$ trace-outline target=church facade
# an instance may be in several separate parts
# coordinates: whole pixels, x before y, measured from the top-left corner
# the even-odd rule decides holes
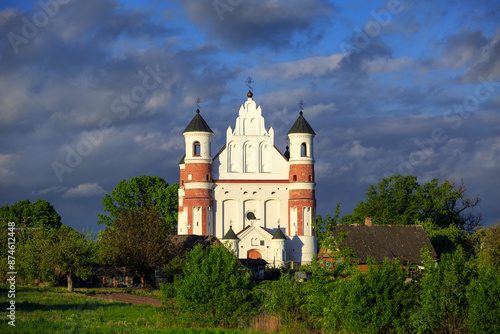
[[[213,157],[211,149],[212,130],[198,111],[183,133],[185,140],[185,155],[179,164],[180,170],[178,227],[178,234],[214,235],[229,245],[240,259],[264,259],[272,266],[279,267],[290,261],[302,264],[309,263],[316,252],[315,232],[312,224],[316,210],[313,144],[315,133],[304,117],[302,110],[288,133],[291,148],[283,153],[274,145],[275,134],[273,128],[266,129],[261,107],[253,99],[253,94],[249,91],[246,102],[240,106],[234,130],[229,126],[226,132],[226,143]]]

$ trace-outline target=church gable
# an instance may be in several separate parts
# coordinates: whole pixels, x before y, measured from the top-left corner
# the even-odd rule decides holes
[[[213,165],[214,179],[287,179],[288,177],[288,161],[274,145],[274,128],[266,130],[264,117],[260,106],[258,108],[250,93],[247,101],[240,107],[234,131],[229,126],[226,132],[226,143],[225,147],[214,159]]]

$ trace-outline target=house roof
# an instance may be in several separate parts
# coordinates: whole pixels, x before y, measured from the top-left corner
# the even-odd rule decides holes
[[[171,247],[172,252],[172,258],[179,256],[184,256],[188,252],[198,245],[202,245],[202,247],[206,247],[215,244],[220,245],[221,243],[219,239],[215,236],[199,235],[173,235],[168,237],[167,243],[170,243],[169,247]]]
[[[214,133],[205,121],[200,114],[199,108],[196,112],[196,114],[191,121],[184,131],[183,133],[188,132],[209,132]]]
[[[303,112],[301,111],[300,110],[299,116],[288,132],[287,134],[296,133],[304,133],[308,134],[317,135],[316,134],[312,128],[303,116]]]
[[[422,226],[418,225],[374,225],[370,226],[353,224],[343,224],[335,226],[334,235],[336,238],[343,229],[347,234],[345,238],[340,244],[340,247],[348,247],[356,251],[358,260],[362,263],[367,263],[368,256],[372,257],[377,263],[382,263],[385,257],[391,261],[397,258],[404,264],[420,264],[422,261],[420,254],[422,248],[427,247],[431,249],[431,256],[437,261],[437,255],[429,239]],[[317,256],[321,257],[328,257],[331,252],[322,248]]]

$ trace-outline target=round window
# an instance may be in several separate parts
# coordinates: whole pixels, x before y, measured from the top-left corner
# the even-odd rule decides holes
[[[246,215],[248,220],[251,220],[256,219],[254,212],[251,212],[251,211],[246,214],[248,215]]]

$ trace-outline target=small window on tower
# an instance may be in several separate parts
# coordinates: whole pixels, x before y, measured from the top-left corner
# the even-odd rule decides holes
[[[312,175],[309,175],[309,182],[312,182]]]
[[[201,154],[201,147],[199,142],[197,141],[193,143],[193,156],[200,156]]]
[[[306,157],[308,156],[307,153],[307,147],[306,143],[302,143],[301,146],[301,155],[302,157]]]
[[[293,181],[297,181],[297,175],[293,175]]]
[[[209,174],[206,174],[206,181],[210,181],[209,176]]]

